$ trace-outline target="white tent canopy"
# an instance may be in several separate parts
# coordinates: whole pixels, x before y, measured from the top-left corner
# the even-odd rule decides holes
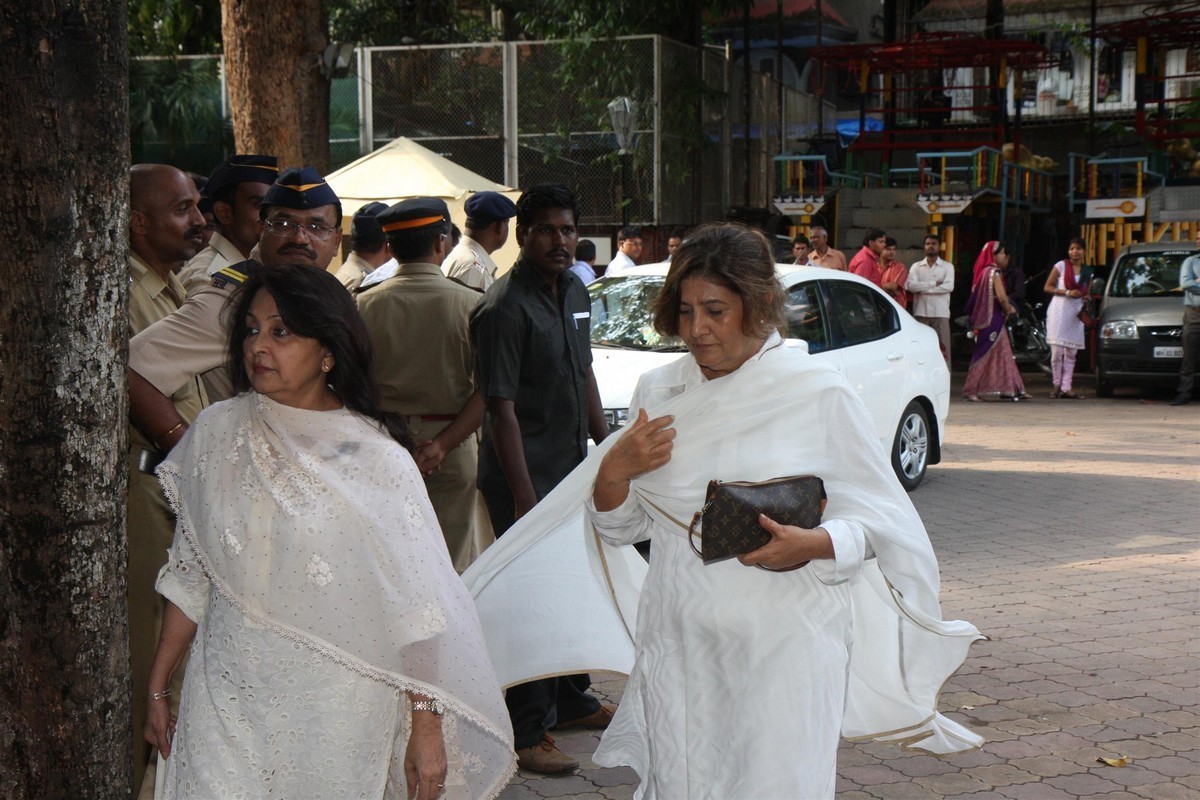
[[[494,191],[504,193],[515,201],[520,193],[477,174],[407,138],[401,137],[326,176],[326,180],[341,200],[344,216],[344,228],[348,233],[350,216],[362,206],[374,201],[392,204],[410,197],[439,197],[447,203],[453,222],[463,229],[466,217],[463,205],[471,193],[482,191]],[[500,270],[507,271],[516,260],[519,250],[515,241],[515,227],[504,247],[492,254]]]

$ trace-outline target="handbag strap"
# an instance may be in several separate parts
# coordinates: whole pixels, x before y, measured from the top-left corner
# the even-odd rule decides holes
[[[709,507],[707,502],[704,507],[699,511],[695,513],[688,529],[688,540],[689,544],[697,556],[703,557],[701,550],[696,546],[695,541],[698,535],[695,532],[695,528],[700,521],[704,512]]]

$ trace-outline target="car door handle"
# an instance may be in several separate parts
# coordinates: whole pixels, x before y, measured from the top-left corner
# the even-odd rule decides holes
[[[902,353],[891,353],[887,355],[887,361],[898,361],[903,359],[904,357]]]

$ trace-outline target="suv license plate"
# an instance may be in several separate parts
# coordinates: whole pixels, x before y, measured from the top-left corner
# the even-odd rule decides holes
[[[1154,347],[1153,354],[1154,358],[1183,358],[1183,347],[1158,346]]]

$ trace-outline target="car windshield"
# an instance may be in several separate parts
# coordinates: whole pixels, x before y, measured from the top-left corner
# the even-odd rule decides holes
[[[1184,260],[1197,252],[1183,249],[1167,251],[1138,253],[1129,253],[1122,257],[1113,272],[1109,295],[1115,297],[1137,297],[1162,296],[1180,293],[1179,280],[1181,266]]]
[[[592,344],[648,351],[682,351],[686,349],[680,338],[660,335],[653,327],[651,305],[658,294],[665,279],[661,276],[636,275],[607,277],[589,285],[588,290],[592,299],[590,336]]]

